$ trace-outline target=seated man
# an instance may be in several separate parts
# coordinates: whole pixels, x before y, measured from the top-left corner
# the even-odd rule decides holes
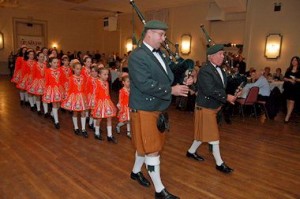
[[[267,79],[266,78],[263,74],[262,72],[256,72],[256,70],[253,70],[251,73],[251,77],[255,79],[256,81],[253,83],[248,83],[245,87],[245,88],[243,89],[248,90],[253,87],[259,87],[259,91],[258,98],[259,101],[267,101],[270,95],[270,86]]]

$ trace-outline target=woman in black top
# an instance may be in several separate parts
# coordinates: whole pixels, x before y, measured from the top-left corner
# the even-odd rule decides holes
[[[300,91],[300,59],[298,56],[294,56],[291,60],[290,65],[287,70],[284,77],[284,93],[287,100],[287,113],[284,121],[286,124],[289,120],[292,112],[294,108],[295,102],[295,101],[299,99]]]

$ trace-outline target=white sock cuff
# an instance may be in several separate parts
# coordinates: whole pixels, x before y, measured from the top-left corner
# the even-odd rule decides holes
[[[208,143],[213,145],[218,144],[219,144],[219,140],[215,141],[208,142]]]
[[[145,155],[145,164],[148,165],[155,166],[160,164],[160,156],[149,156]]]

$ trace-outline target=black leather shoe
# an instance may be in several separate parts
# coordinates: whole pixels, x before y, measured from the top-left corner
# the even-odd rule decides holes
[[[44,116],[44,118],[49,118],[50,117],[50,113],[45,113]]]
[[[216,165],[216,169],[224,173],[228,173],[227,174],[232,172],[234,170],[229,167],[223,162],[220,166]]]
[[[204,161],[204,158],[199,155],[196,153],[191,153],[187,151],[186,155],[188,158],[192,158],[198,161]]]
[[[42,114],[42,112],[41,111],[37,111],[37,113],[40,117]]]
[[[77,135],[81,135],[81,133],[79,129],[74,129],[74,134]]]
[[[82,133],[83,137],[88,138],[88,134],[86,130],[83,130]]]
[[[60,129],[60,124],[59,123],[55,123],[55,127],[56,129]]]
[[[139,172],[135,174],[136,173],[131,172],[131,179],[139,181],[137,182],[143,186],[148,187],[150,186],[150,182],[143,176],[142,172]]]
[[[110,142],[115,143],[113,144],[117,144],[117,139],[116,138],[112,136],[113,137],[107,137],[107,141]]]
[[[101,134],[98,135],[94,134],[94,138],[97,140],[103,140],[102,136],[101,135]]]
[[[156,191],[155,195],[155,199],[178,199],[180,198],[176,196],[171,194],[172,193],[170,193],[165,189],[162,190],[162,191],[158,193]]]

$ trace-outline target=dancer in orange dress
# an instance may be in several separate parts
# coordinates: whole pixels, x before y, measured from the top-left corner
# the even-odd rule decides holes
[[[18,50],[18,55],[15,64],[15,68],[13,76],[11,80],[11,82],[15,83],[16,85],[20,82],[22,75],[22,68],[24,60],[24,56],[27,49],[28,48],[24,46]],[[22,90],[20,90],[20,104],[23,105],[26,103],[24,102],[29,100],[27,99],[26,101],[25,96],[25,92]],[[28,96],[27,97],[28,99]]]
[[[49,61],[50,68],[47,68],[45,72],[45,89],[44,94],[42,100],[43,100],[43,104],[46,103],[52,103],[52,113],[54,120],[55,128],[59,130],[60,126],[58,118],[58,110],[60,106],[60,102],[63,100],[63,96],[64,90],[62,84],[63,80],[63,76],[62,76],[61,71],[58,67],[58,64],[59,60],[55,57],[51,57],[50,56]],[[48,109],[44,105],[45,117],[48,117]]]
[[[88,105],[90,112],[94,109],[96,102],[95,97],[95,93],[97,85],[97,81],[100,81],[98,77],[98,74],[99,70],[97,64],[92,64],[91,69],[90,77],[87,80],[87,86],[86,93],[87,97]],[[90,115],[89,122],[89,127],[90,129],[94,129],[95,125],[94,124],[94,120],[92,116],[93,115]]]
[[[90,57],[87,55],[86,54],[83,58],[83,62],[84,66],[83,66],[81,71],[81,75],[83,75],[86,80],[90,77],[90,76],[92,61],[91,57]],[[86,111],[86,118],[89,118],[89,111]]]
[[[41,115],[41,97],[44,93],[45,83],[45,76],[46,64],[44,61],[44,55],[42,52],[38,52],[37,55],[38,62],[36,62],[33,68],[33,72],[32,74],[33,80],[31,84],[29,86],[27,92],[35,96],[35,102],[37,109],[38,114]]]
[[[17,85],[17,89],[18,88],[24,93],[25,97],[28,96],[28,100],[32,111],[34,110],[34,104],[33,95],[29,94],[28,94],[27,90],[29,86],[32,82],[32,74],[33,68],[36,63],[35,59],[34,61],[35,55],[35,51],[34,53],[33,49],[29,49],[25,52],[23,64],[21,71],[21,78]]]
[[[117,142],[116,138],[112,135],[112,123],[111,121],[112,117],[116,116],[116,108],[112,101],[111,101],[109,93],[109,84],[107,80],[108,79],[109,69],[105,68],[100,68],[99,75],[100,79],[101,80],[97,82],[98,84],[95,92],[96,94],[96,103],[95,107],[92,112],[92,116],[96,119],[95,136],[95,139],[102,140],[102,138],[100,134],[100,123],[103,118],[107,118],[107,140],[110,142],[117,143]]]
[[[65,91],[68,89],[69,79],[72,75],[73,75],[72,70],[69,65],[70,63],[69,59],[67,55],[63,55],[61,59],[62,63],[62,66],[60,68],[63,78],[62,79],[63,82],[62,83],[63,86]],[[65,99],[66,96],[62,97]]]
[[[69,79],[69,83],[68,88],[66,94],[66,98],[61,105],[61,107],[67,110],[73,111],[73,117],[72,117],[74,128],[74,133],[77,135],[83,135],[86,139],[88,136],[87,132],[85,129],[86,119],[85,115],[85,111],[87,108],[87,102],[85,90],[86,90],[86,80],[81,74],[82,67],[79,61],[80,60],[75,59],[71,61],[71,66],[74,72],[74,76],[73,74]],[[81,114],[81,124],[82,130],[81,133],[78,127],[78,122],[77,118],[79,113]]]
[[[130,109],[128,105],[129,101],[130,86],[130,82],[129,77],[127,73],[126,73],[122,75],[122,84],[124,85],[123,88],[119,90],[119,101],[117,106],[119,109],[118,117],[119,121],[119,122],[116,127],[116,132],[119,133],[120,133],[121,127],[126,124],[127,126],[127,137],[130,138],[131,138],[130,125],[130,119],[129,115]]]

